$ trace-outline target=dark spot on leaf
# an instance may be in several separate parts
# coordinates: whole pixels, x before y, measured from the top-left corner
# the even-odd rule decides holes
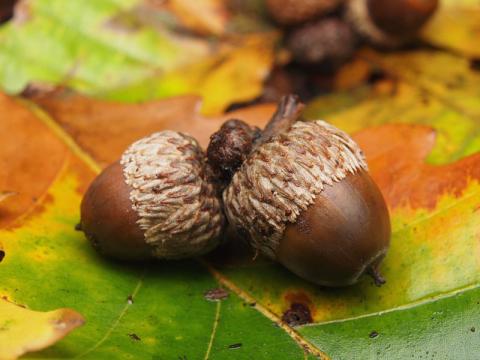
[[[282,317],[282,321],[291,326],[296,326],[303,325],[308,323],[312,323],[313,321],[309,307],[301,303],[292,303],[289,309],[285,311]]]
[[[4,259],[5,255],[5,252],[2,250],[0,250],[0,262]]]
[[[457,84],[453,82],[448,82],[445,84],[448,89],[455,89],[457,86]]]
[[[389,77],[388,76],[385,71],[384,71],[380,69],[374,69],[369,75],[367,79],[367,83],[370,84],[374,84],[380,81],[385,80]]]
[[[133,304],[134,302],[133,297],[130,293],[130,295],[128,295],[127,299],[127,303],[129,304]]]
[[[470,330],[471,332],[475,332],[476,330],[476,328],[475,327],[471,327]]]
[[[131,338],[131,339],[136,341],[140,341],[142,339],[139,336],[134,333],[131,333],[127,335]]]
[[[475,71],[480,71],[480,58],[474,58],[470,60],[470,68]]]
[[[256,306],[256,302],[253,302],[249,303],[249,306],[253,307]]]
[[[369,335],[370,338],[375,338],[379,335],[377,331],[373,330]]]
[[[81,223],[77,223],[74,228],[76,231],[82,231],[82,228]]]
[[[236,343],[229,345],[228,348],[231,349],[237,349],[241,347],[242,345],[242,343]]]
[[[222,288],[216,288],[208,290],[204,293],[204,298],[209,301],[219,301],[224,300],[229,297],[229,292]]]

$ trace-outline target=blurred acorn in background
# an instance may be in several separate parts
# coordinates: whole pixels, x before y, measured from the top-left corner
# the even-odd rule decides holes
[[[344,0],[266,0],[267,9],[275,21],[283,25],[291,25],[300,24],[313,19],[326,15],[336,9]]]
[[[355,30],[369,42],[375,45],[390,48],[398,47],[405,44],[414,38],[419,29],[428,21],[435,12],[438,7],[439,0],[348,0],[346,7],[345,17],[349,23],[351,23]]]

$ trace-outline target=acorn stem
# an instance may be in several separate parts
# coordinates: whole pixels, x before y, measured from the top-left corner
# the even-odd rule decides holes
[[[206,152],[209,163],[215,173],[217,184],[222,188],[229,183],[231,178],[244,161],[252,151],[254,142],[259,138],[261,132],[259,128],[250,126],[242,120],[234,119],[230,119],[223,124],[219,130],[212,135]]]
[[[274,136],[289,129],[299,118],[304,108],[304,104],[299,99],[297,95],[290,94],[282,97],[274,114],[263,130],[261,138],[257,141],[255,145],[258,146],[269,141]]]
[[[377,267],[375,266],[370,266],[367,271],[367,274],[373,278],[375,285],[379,287],[385,284],[386,282],[385,278],[381,275]]]
[[[251,152],[278,134],[287,130],[299,119],[305,105],[300,102],[298,95],[287,95],[282,97],[274,114],[263,131],[256,127],[252,127],[243,121],[236,119],[231,119],[225,122],[218,131],[212,134],[206,153],[208,161],[214,172],[215,180],[218,186],[221,190],[229,183],[232,177]]]

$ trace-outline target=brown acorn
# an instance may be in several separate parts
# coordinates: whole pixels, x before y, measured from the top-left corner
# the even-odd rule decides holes
[[[400,46],[406,43],[413,38],[422,26],[428,21],[438,8],[438,0],[348,0],[347,5],[346,18],[359,33],[375,45],[391,48]]]
[[[377,285],[385,282],[377,270],[387,251],[390,239],[390,222],[387,207],[380,191],[369,175],[364,156],[357,144],[344,132],[321,120],[308,122],[298,121],[302,106],[295,96],[283,98],[276,113],[224,191],[223,198],[226,214],[230,223],[242,233],[247,235],[251,244],[258,252],[278,261],[297,275],[316,284],[328,286],[345,286],[357,282],[362,274],[367,273],[373,276]]]
[[[172,131],[162,131],[151,135],[134,143],[125,151],[120,160],[107,168],[92,182],[81,203],[81,228],[96,250],[109,257],[126,260],[139,260],[151,258],[172,259],[186,258],[203,254],[214,248],[218,243],[223,229],[224,221],[220,198],[213,182],[211,169],[206,160],[206,156],[195,139],[187,135]]]
[[[356,48],[357,42],[357,35],[347,23],[337,18],[327,18],[314,22],[310,23],[293,30],[287,38],[286,43],[294,58],[297,62],[307,64],[318,64],[325,65],[336,68],[351,58]]]
[[[266,3],[268,11],[276,22],[283,25],[293,25],[302,23],[315,18],[320,17],[336,9],[344,0],[267,0]]]

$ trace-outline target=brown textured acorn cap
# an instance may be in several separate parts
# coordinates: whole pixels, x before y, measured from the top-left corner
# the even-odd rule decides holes
[[[211,171],[204,154],[196,140],[186,135],[172,131],[163,131],[137,141],[126,150],[119,162],[106,169],[92,184],[85,195],[81,207],[81,227],[93,244],[102,252],[113,257],[127,259],[146,258],[150,256],[167,259],[185,258],[202,254],[209,251],[218,244],[224,221],[221,204],[212,180]]]

